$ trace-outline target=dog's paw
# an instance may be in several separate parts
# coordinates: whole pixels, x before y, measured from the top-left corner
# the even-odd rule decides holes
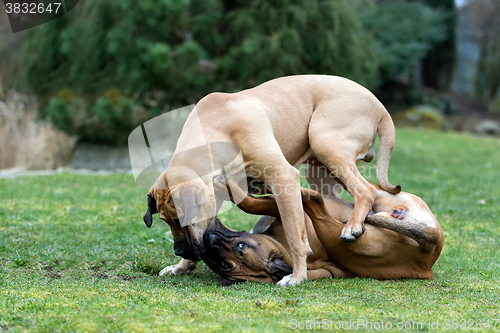
[[[180,264],[176,264],[176,265],[167,266],[159,272],[159,276],[162,276],[166,274],[169,275],[183,275],[190,274],[194,268],[190,266],[186,267],[185,266]]]
[[[365,228],[364,224],[362,224],[358,226],[352,226],[347,223],[342,230],[341,237],[342,240],[346,242],[353,242],[363,234],[365,230]]]
[[[344,241],[347,242],[353,242],[357,239],[356,238],[352,231],[352,227],[350,225],[346,225],[342,230],[340,238]]]
[[[365,228],[364,224],[360,224],[362,225],[354,226],[353,227],[351,233],[355,238],[358,238],[362,236],[365,230]]]
[[[290,274],[282,278],[277,284],[277,285],[281,287],[294,286],[299,284],[308,279],[306,278],[299,278],[291,276],[294,274]]]

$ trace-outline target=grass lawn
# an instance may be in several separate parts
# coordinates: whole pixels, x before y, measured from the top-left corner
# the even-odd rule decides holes
[[[132,175],[118,174],[105,176],[66,174],[8,179],[0,179],[0,331],[153,331],[162,332],[219,331],[238,332],[287,331],[303,322],[324,320],[323,327],[351,321],[364,320],[366,325],[350,326],[350,330],[370,330],[370,321],[374,331],[383,321],[386,329],[389,321],[396,332],[398,321],[416,329],[421,322],[423,331],[430,331],[429,322],[441,330],[448,326],[456,332],[456,320],[471,319],[465,325],[476,327],[478,320],[489,323],[490,327],[475,331],[500,331],[500,322],[493,328],[500,316],[500,140],[462,135],[399,129],[390,169],[390,180],[424,199],[438,217],[446,236],[444,250],[434,268],[435,279],[430,281],[411,280],[381,281],[363,278],[349,279],[325,279],[307,282],[297,287],[281,288],[271,284],[246,283],[226,288],[217,286],[220,279],[201,262],[191,275],[158,277],[157,272],[166,265],[177,262],[168,226],[156,217],[152,228],[148,229],[141,220],[146,210],[145,190],[135,186]],[[221,220],[233,228],[249,230],[258,219],[234,209],[221,215]]]

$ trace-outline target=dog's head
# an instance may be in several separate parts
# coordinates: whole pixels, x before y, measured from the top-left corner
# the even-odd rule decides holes
[[[157,180],[150,190],[147,195],[147,201],[148,209],[144,217],[144,221],[147,226],[151,227],[153,220],[152,216],[158,212],[159,218],[167,222],[171,229],[174,241],[174,248],[175,254],[184,258],[197,261],[201,259],[200,256],[204,251],[203,234],[212,222],[212,218],[191,223],[207,200],[207,187],[201,179],[180,184],[170,187],[168,185],[166,173],[164,172]]]
[[[435,216],[424,201],[419,197],[410,193],[404,192],[394,195],[384,191],[379,191],[374,203],[373,208],[377,215],[383,216],[389,218],[393,218],[426,225],[432,227],[436,227],[440,225]]]
[[[284,262],[281,254],[277,248],[270,243],[265,241],[258,236],[247,232],[237,232],[221,228],[216,228],[206,231],[203,238],[204,240],[205,252],[202,257],[205,263],[215,272],[222,277],[228,280],[222,282],[226,285],[247,280],[261,282],[276,282],[282,279],[283,277],[292,273],[292,268]]]

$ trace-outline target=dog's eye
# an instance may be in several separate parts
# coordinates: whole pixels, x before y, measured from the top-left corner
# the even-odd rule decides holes
[[[242,242],[239,243],[235,246],[240,250],[242,250],[246,245],[246,243]]]
[[[223,261],[221,261],[220,263],[220,267],[223,269],[227,269],[231,268],[231,264],[230,266],[227,262]]]

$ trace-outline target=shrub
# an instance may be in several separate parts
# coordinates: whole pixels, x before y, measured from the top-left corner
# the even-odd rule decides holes
[[[381,57],[381,72],[383,80],[388,80],[397,75],[407,73],[419,62],[436,43],[444,40],[447,35],[447,27],[444,21],[448,17],[449,13],[438,9],[434,9],[417,2],[410,2],[402,0],[387,0],[376,6],[368,4],[367,1],[358,1],[359,10],[366,29],[372,32],[376,41]]]
[[[114,145],[121,145],[125,144],[129,133],[145,118],[144,113],[140,119],[140,115],[142,108],[134,103],[131,99],[121,95],[119,91],[112,89],[107,91],[103,97],[99,97],[94,103],[85,102],[83,98],[74,95],[66,90],[61,91],[55,97],[51,98],[47,104],[42,110],[42,114],[50,119],[54,125],[68,133],[77,134],[83,141],[90,142],[99,142]],[[62,97],[66,94],[66,98]]]

